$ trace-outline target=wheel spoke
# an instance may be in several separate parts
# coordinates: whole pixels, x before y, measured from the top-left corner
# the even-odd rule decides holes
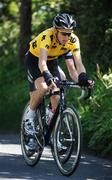
[[[78,116],[76,112],[72,108],[68,108],[63,112],[62,119],[58,118],[54,132],[54,156],[58,167],[62,174],[66,175],[67,176],[71,175],[76,169],[79,163],[81,152],[81,136],[82,138],[81,131],[81,124]],[[66,147],[66,151],[60,153],[58,149],[58,141],[60,141],[64,147],[65,145]]]
[[[24,125],[25,115],[29,105],[28,103],[23,113],[23,115],[21,123],[21,147],[23,156],[26,163],[30,166],[32,166],[36,165],[40,158],[43,150],[44,144],[44,137],[42,135],[42,131],[41,126],[39,122],[39,118],[40,118],[39,114],[39,110],[38,109],[36,120],[36,125],[35,123],[36,128],[35,128],[37,132],[36,131],[35,137],[37,142],[38,148],[37,147],[36,151],[29,151],[27,147],[27,143],[29,138],[26,134],[24,129]]]

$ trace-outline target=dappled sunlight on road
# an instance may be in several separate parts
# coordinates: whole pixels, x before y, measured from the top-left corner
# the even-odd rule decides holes
[[[2,145],[0,143],[0,153],[1,153],[3,154],[4,153],[8,154],[12,154],[12,152],[16,155],[21,155],[22,153],[21,154],[21,149],[20,145],[16,144],[8,144],[4,145],[6,144]],[[0,156],[2,155],[0,154]]]
[[[20,138],[19,136],[9,135],[11,136],[6,136],[0,135],[0,180],[58,180],[69,180],[67,179],[69,178],[63,176],[59,171],[54,160],[51,152],[50,147],[45,147],[44,151],[40,160],[38,164],[32,168],[26,165],[22,155],[20,143]],[[79,166],[73,175],[69,179],[72,180],[112,180],[112,162],[92,156],[87,155],[83,154],[81,158],[81,161]]]

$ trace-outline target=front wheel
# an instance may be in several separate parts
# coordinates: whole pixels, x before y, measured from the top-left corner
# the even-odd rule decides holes
[[[24,129],[25,123],[25,116],[27,111],[29,107],[29,103],[28,103],[25,108],[23,114],[21,124],[21,147],[23,156],[25,161],[29,166],[33,166],[36,165],[40,158],[44,147],[44,138],[42,132],[42,126],[40,122],[41,122],[40,116],[40,112],[38,108],[37,111],[35,122],[35,127],[36,131],[35,138],[36,138],[38,147],[35,152],[31,151],[30,152],[27,148],[27,144],[29,140],[29,138],[27,134],[25,132],[25,127]]]
[[[72,175],[78,166],[81,154],[82,135],[82,130],[80,120],[78,115],[75,109],[70,107],[67,107],[59,117],[58,117],[54,131],[54,138],[53,142],[54,156],[56,163],[59,169],[63,175],[68,176]],[[60,152],[58,146],[59,142],[61,143],[62,147],[66,147],[66,149],[64,151]]]

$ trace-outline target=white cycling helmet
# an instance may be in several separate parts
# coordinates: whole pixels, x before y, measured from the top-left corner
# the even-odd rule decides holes
[[[60,14],[56,14],[58,15],[54,18],[53,23],[53,27],[58,28],[56,29],[61,29],[72,30],[75,26],[76,28],[76,22],[71,15],[64,13]]]

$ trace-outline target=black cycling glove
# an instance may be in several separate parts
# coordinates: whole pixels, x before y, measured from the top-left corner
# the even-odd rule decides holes
[[[51,73],[47,70],[45,72],[44,70],[42,74],[44,78],[47,85],[50,86],[52,82],[53,77]]]
[[[83,72],[79,74],[78,78],[78,82],[80,86],[85,86],[83,87],[90,86],[90,84],[88,80],[91,80],[85,72]]]

